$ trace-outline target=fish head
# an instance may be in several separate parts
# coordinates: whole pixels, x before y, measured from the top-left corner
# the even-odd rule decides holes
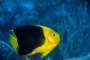
[[[48,33],[47,39],[49,43],[58,44],[60,41],[60,36],[56,31],[52,30],[51,29]]]
[[[58,44],[60,41],[60,36],[57,32],[52,29],[48,27],[39,25],[34,25],[36,26],[44,28],[43,29],[43,33],[46,39],[46,41],[47,39],[49,43],[51,43]]]

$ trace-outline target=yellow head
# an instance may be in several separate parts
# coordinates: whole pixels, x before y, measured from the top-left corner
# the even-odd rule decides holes
[[[60,42],[60,35],[55,31],[48,27],[43,26],[39,26],[43,28],[43,32],[45,36],[46,40],[48,40],[50,43],[57,44]]]
[[[51,50],[55,48],[56,46],[60,41],[60,35],[55,31],[48,27],[39,25],[35,25],[43,28],[43,33],[45,37],[45,41],[44,46],[48,47],[46,48],[51,48],[46,50]],[[52,46],[53,46],[53,47],[52,48]]]
[[[48,31],[47,37],[49,42],[54,44],[58,44],[60,41],[60,37],[58,33],[51,29]]]

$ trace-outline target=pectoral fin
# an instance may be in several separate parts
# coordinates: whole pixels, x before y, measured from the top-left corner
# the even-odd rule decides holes
[[[10,42],[14,50],[16,51],[16,50],[18,46],[17,39],[12,35],[10,35]]]
[[[42,58],[47,55],[50,51],[46,51],[48,52],[45,52],[41,54],[41,58]]]

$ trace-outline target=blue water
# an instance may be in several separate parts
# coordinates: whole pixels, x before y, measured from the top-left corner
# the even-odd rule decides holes
[[[12,48],[9,39],[9,35],[7,34],[10,34],[9,30],[11,30],[17,27],[27,25],[41,25],[49,27],[53,29],[59,33],[61,37],[61,40],[57,47],[53,50],[46,56],[44,58],[40,59],[40,55],[42,54],[36,54],[28,57],[29,60],[61,60],[68,59],[75,60],[71,58],[83,57],[88,55],[89,53],[90,55],[90,1],[88,0],[0,0],[0,60],[27,60],[27,58],[19,56]],[[90,57],[87,59],[90,60]],[[88,60],[86,59],[81,59],[84,60]],[[77,58],[76,60],[78,60]]]

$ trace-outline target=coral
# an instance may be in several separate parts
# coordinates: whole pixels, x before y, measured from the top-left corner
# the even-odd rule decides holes
[[[71,58],[69,59],[70,58],[64,60],[90,60],[90,54],[88,54],[85,56],[75,58]]]
[[[13,53],[17,54],[17,49],[15,52],[12,47],[5,42],[4,41],[0,41],[0,45],[4,48],[5,44],[12,52],[10,52],[7,56],[6,60],[10,60],[9,59],[12,54]],[[27,58],[26,56],[26,60],[29,60],[28,56]]]
[[[32,60],[36,60],[34,59],[40,60],[40,55],[39,54],[31,56],[27,58],[24,58],[17,55],[15,51],[13,51],[12,47],[10,45],[9,39],[9,35],[7,34],[10,34],[9,30],[11,30],[15,28],[16,27],[26,25],[42,25],[47,26],[55,30],[60,34],[61,40],[59,45],[51,52],[44,58],[41,59],[42,60],[62,60],[66,59],[67,60],[81,59],[83,60],[84,58],[89,60],[90,58],[89,54],[87,53],[90,53],[90,43],[89,45],[90,39],[90,15],[89,11],[90,9],[89,0],[87,0],[87,2],[84,1],[86,0],[79,0],[78,2],[75,0],[21,0],[0,0],[0,55],[0,59],[5,60],[6,57],[8,58],[6,60],[15,60],[14,55],[16,58],[17,56],[16,60],[23,60],[27,59],[28,60],[28,58]],[[12,56],[13,54],[14,56]],[[87,55],[84,55],[85,54]]]
[[[90,48],[89,45],[87,45],[88,40],[90,33],[89,28],[88,30],[89,26],[88,28],[83,27],[88,23],[89,25],[90,23],[87,22],[90,22],[88,19],[89,16],[87,12],[87,3],[86,1],[83,8],[81,3],[80,6],[77,8],[75,8],[71,11],[70,11],[69,15],[65,16],[66,12],[65,15],[63,12],[63,19],[61,20],[63,20],[60,26],[61,28],[60,32],[61,30],[60,35],[61,33],[61,43],[59,45],[60,50],[61,54],[65,57],[64,58],[76,57],[85,54],[83,53],[88,53]],[[88,48],[86,48],[86,44],[87,46]],[[64,10],[63,11],[64,13]]]

